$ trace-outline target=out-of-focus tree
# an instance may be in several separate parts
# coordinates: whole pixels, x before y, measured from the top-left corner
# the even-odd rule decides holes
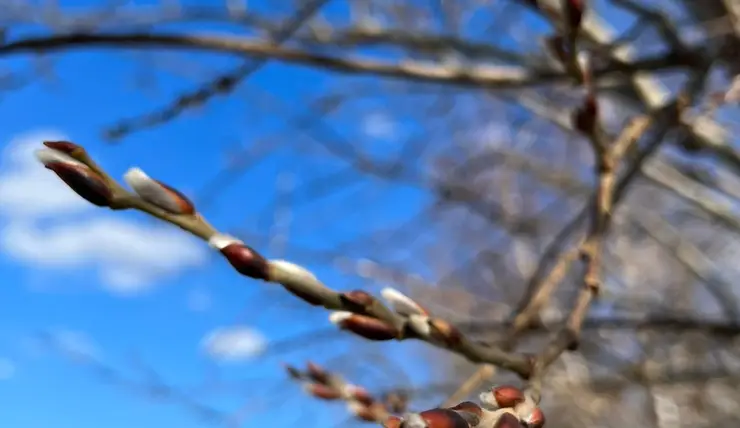
[[[113,187],[98,203],[146,211],[195,233],[220,249],[237,269],[251,277],[282,283],[289,291],[336,311],[332,319],[344,328],[380,339],[415,337],[453,352],[420,352],[441,387],[427,387],[430,397],[392,390],[374,401],[318,367],[289,370],[315,396],[346,399],[360,416],[376,420],[409,409],[454,405],[496,382],[520,385],[529,403],[540,401],[551,427],[710,426],[739,423],[737,380],[740,358],[736,271],[740,156],[733,132],[739,92],[740,6],[731,0],[548,0],[446,1],[306,0],[256,3],[129,5],[114,3],[85,10],[49,9],[48,5],[4,2],[2,58],[24,57],[30,66],[2,69],[4,91],[53,74],[53,59],[68,52],[91,49],[141,53],[142,69],[176,74],[192,69],[204,58],[226,58],[233,68],[212,72],[174,100],[161,100],[162,107],[112,124],[103,135],[124,145],[128,135],[176,121],[237,91],[270,62],[282,63],[301,76],[309,68],[323,84],[310,87],[289,105],[265,93],[255,103],[265,103],[265,117],[278,115],[285,128],[271,140],[253,144],[243,156],[253,162],[277,143],[306,155],[306,162],[331,173],[310,178],[294,174],[292,195],[314,203],[359,183],[373,188],[373,194],[349,194],[343,203],[313,204],[300,211],[306,230],[321,230],[353,216],[383,217],[401,201],[415,200],[419,212],[396,225],[371,222],[348,242],[335,241],[325,250],[299,248],[290,242],[271,242],[292,258],[330,263],[356,277],[367,291],[378,284],[397,288],[427,309],[421,310],[388,290],[383,295],[399,305],[395,313],[363,293],[331,293],[294,265],[266,261],[227,238],[195,220],[158,213]],[[236,235],[257,250],[270,244],[267,236],[247,230]],[[62,176],[75,173],[64,159],[50,155],[43,161]],[[207,188],[203,197],[211,202],[224,189],[223,180]],[[245,162],[235,162],[223,174],[238,174]],[[361,213],[345,206],[368,200]],[[516,408],[517,418],[525,420],[532,410]],[[134,173],[132,183],[152,184]],[[198,24],[220,29],[201,33]],[[71,148],[51,145],[59,153]]]

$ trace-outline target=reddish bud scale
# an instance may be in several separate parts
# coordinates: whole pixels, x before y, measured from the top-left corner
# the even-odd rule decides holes
[[[465,401],[449,408],[453,410],[460,412],[465,412],[474,414],[480,417],[483,413],[483,409],[477,404],[473,402],[469,401]]]
[[[589,134],[595,130],[598,114],[598,105],[596,101],[593,97],[589,96],[582,107],[576,110],[573,121],[574,123],[574,127],[581,132]]]
[[[163,189],[171,194],[173,202],[176,204],[177,208],[174,212],[178,214],[188,215],[192,215],[196,212],[194,204],[191,200],[182,193],[174,188],[156,179],[151,179],[155,182],[163,188]]]
[[[52,171],[69,187],[80,196],[89,202],[100,207],[110,206],[112,198],[112,193],[109,187],[102,177],[101,177],[86,166],[60,162],[53,162],[45,165],[46,168]]]
[[[462,341],[462,335],[458,329],[446,321],[438,318],[431,318],[428,323],[432,328],[431,335],[449,346],[458,346]]]
[[[398,331],[394,327],[378,319],[367,316],[353,314],[339,323],[340,327],[367,339],[377,341],[383,341],[396,339]]]
[[[261,255],[251,248],[245,245],[237,243],[233,243],[221,249],[221,252],[226,258],[235,270],[243,275],[256,279],[268,280],[268,266],[267,261]]]
[[[383,428],[401,428],[403,421],[400,417],[396,416],[390,416],[385,420],[383,424]]]
[[[325,383],[329,380],[329,373],[324,369],[320,366],[314,363],[309,361],[307,364],[307,373],[310,378],[316,382]]]
[[[424,420],[429,428],[469,428],[470,426],[467,420],[457,412],[449,409],[432,409],[419,413],[420,417]]]
[[[515,416],[509,413],[502,414],[493,427],[494,428],[522,428],[522,425],[519,419]]]
[[[365,389],[361,387],[353,387],[350,393],[351,398],[360,403],[366,406],[368,406],[375,402],[374,397]]]
[[[525,401],[525,397],[522,391],[518,388],[508,385],[496,387],[492,390],[493,396],[500,408],[512,408]]]
[[[523,422],[525,422],[528,428],[540,428],[544,427],[545,422],[545,418],[544,414],[540,408],[536,407],[527,417],[523,418]]]
[[[374,303],[375,299],[372,295],[362,290],[355,290],[340,294],[340,297],[344,303],[352,307],[356,311],[360,310],[365,311]]]
[[[75,154],[84,152],[84,149],[80,146],[74,143],[67,141],[44,141],[43,145],[51,149],[59,151],[71,156]]]
[[[330,401],[335,400],[341,398],[341,393],[336,389],[326,385],[318,383],[312,383],[307,385],[306,390],[313,396],[321,399]]]

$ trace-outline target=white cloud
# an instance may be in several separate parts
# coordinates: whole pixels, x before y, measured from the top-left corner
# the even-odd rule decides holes
[[[13,377],[16,371],[16,367],[13,361],[7,358],[0,358],[0,381],[9,379]]]
[[[204,338],[202,342],[203,350],[211,357],[216,360],[227,362],[241,361],[255,357],[262,353],[266,347],[266,339],[261,333],[247,326],[235,326],[215,329]]]
[[[385,139],[393,137],[397,132],[397,126],[393,119],[384,113],[373,113],[365,116],[362,123],[362,128],[364,133],[371,137],[381,139]]]
[[[0,249],[8,255],[34,268],[63,269],[77,269],[92,268],[97,270],[102,284],[111,291],[128,294],[145,290],[164,277],[174,275],[186,268],[199,265],[206,260],[206,249],[193,238],[168,225],[160,224],[144,224],[126,219],[119,213],[111,213],[91,205],[78,196],[53,174],[37,162],[33,154],[43,140],[64,139],[58,132],[37,132],[24,135],[12,141],[4,153],[0,177],[0,215],[6,224],[0,233]],[[42,226],[42,221],[52,219],[54,224]]]

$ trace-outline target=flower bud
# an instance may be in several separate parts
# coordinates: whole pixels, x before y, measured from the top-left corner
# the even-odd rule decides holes
[[[360,386],[352,385],[347,385],[345,392],[348,397],[358,402],[367,406],[371,405],[375,400],[373,396],[364,388]]]
[[[458,329],[445,320],[437,318],[431,318],[428,323],[431,327],[430,334],[432,338],[443,343],[448,346],[455,346],[460,344],[462,340],[462,334]]]
[[[492,390],[481,394],[480,397],[481,402],[487,405],[491,409],[508,408],[512,408],[525,401],[525,397],[522,391],[514,386],[505,385],[492,388]]]
[[[128,184],[141,199],[154,205],[172,214],[193,215],[195,212],[195,208],[192,202],[185,196],[175,189],[157,180],[151,178],[139,168],[131,168],[124,174],[124,179]]]
[[[52,171],[69,187],[76,193],[84,199],[93,204],[100,207],[110,206],[112,199],[112,192],[105,180],[86,165],[69,156],[68,154],[54,149],[42,149],[35,152],[36,157],[48,169]]]
[[[449,408],[452,410],[454,410],[461,414],[468,422],[472,426],[478,425],[483,414],[483,409],[477,404],[473,402],[469,401],[465,401]]]
[[[350,312],[338,311],[331,314],[329,318],[331,322],[339,326],[341,329],[348,330],[360,336],[370,340],[381,341],[391,340],[396,338],[398,333],[395,327],[384,322],[378,319],[367,316],[354,314]]]
[[[341,392],[334,388],[327,385],[322,384],[318,383],[308,383],[304,386],[304,390],[309,394],[315,397],[325,400],[332,401],[341,398]]]
[[[522,418],[522,421],[526,424],[528,428],[542,428],[545,423],[545,419],[544,414],[539,407],[535,407],[530,413]]]
[[[598,105],[596,99],[592,96],[587,96],[587,97],[583,105],[574,112],[573,119],[573,125],[575,129],[585,134],[590,134],[594,132],[597,123],[598,115]]]
[[[347,305],[359,312],[363,312],[367,310],[374,303],[375,299],[372,295],[362,290],[353,290],[340,295],[341,300]]]
[[[309,361],[307,364],[307,369],[306,371],[309,377],[313,380],[320,383],[327,383],[330,376],[328,372],[322,367],[314,363]]]
[[[514,415],[510,413],[503,413],[496,422],[493,428],[522,428],[522,425],[519,419]]]
[[[428,311],[409,297],[394,288],[387,287],[380,292],[384,299],[390,303],[393,310],[400,314],[405,316],[416,315],[428,315]]]
[[[409,417],[404,425],[405,428],[408,424],[408,428],[419,426],[429,428],[470,428],[468,422],[458,412],[448,409],[443,409],[437,408],[424,411],[418,414],[419,419],[425,424],[421,425],[415,417]]]
[[[268,263],[260,254],[237,239],[221,234],[216,234],[209,239],[209,245],[219,250],[236,271],[250,278],[268,280]]]
[[[267,262],[268,264],[268,276],[271,280],[279,282],[287,291],[299,298],[312,305],[317,306],[322,305],[322,301],[320,297],[311,293],[300,287],[295,286],[294,284],[309,283],[314,287],[324,287],[318,280],[314,274],[307,269],[294,263],[284,260],[271,260]]]
[[[43,145],[49,148],[66,154],[75,159],[79,160],[81,154],[84,154],[85,152],[84,148],[74,143],[67,141],[44,141]]]

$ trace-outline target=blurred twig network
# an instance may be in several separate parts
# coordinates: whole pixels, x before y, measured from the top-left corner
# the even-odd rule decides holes
[[[147,374],[137,391],[163,397],[190,410],[207,425],[272,426],[276,407],[285,419],[279,426],[502,427],[585,427],[658,427],[734,426],[740,423],[740,355],[737,271],[740,187],[740,152],[736,139],[740,82],[740,3],[732,0],[349,0],[302,0],[175,2],[109,2],[80,6],[43,2],[3,1],[0,83],[8,94],[41,81],[64,85],[64,61],[85,61],[80,52],[121,56],[131,63],[131,87],[150,98],[148,105],[124,114],[110,94],[111,119],[98,139],[123,147],[140,135],[192,124],[230,99],[240,101],[234,123],[252,128],[237,146],[179,137],[160,142],[173,147],[167,165],[187,162],[184,152],[218,152],[228,159],[187,198],[174,177],[133,168],[126,173],[127,191],[85,141],[38,141],[38,159],[85,199],[104,208],[141,211],[196,236],[223,256],[216,263],[233,266],[233,284],[245,283],[258,291],[244,303],[247,318],[267,317],[302,328],[287,339],[271,336],[260,358],[279,368],[279,359],[290,360],[283,378],[266,376],[229,384],[241,404],[229,408],[208,396],[207,387],[189,391],[160,379],[156,365],[116,364],[71,349],[51,334],[42,336],[115,386],[130,385],[125,373],[134,365]],[[250,183],[250,173],[267,164],[273,183]],[[245,211],[240,223],[224,225],[218,220],[224,211]],[[130,148],[144,158],[148,148]]]

